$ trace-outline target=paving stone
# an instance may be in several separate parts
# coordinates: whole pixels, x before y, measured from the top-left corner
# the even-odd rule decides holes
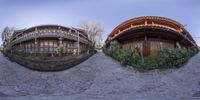
[[[198,100],[200,96],[198,91],[200,90],[199,83],[200,77],[200,53],[194,57],[184,66],[178,69],[159,70],[155,70],[143,73],[141,73],[129,67],[128,68],[121,66],[119,62],[116,61],[110,57],[106,56],[102,53],[98,53],[94,55],[90,58],[82,63],[67,70],[58,72],[40,72],[27,69],[21,66],[16,63],[10,61],[0,53],[0,100],[52,100],[92,100],[134,100],[132,99],[141,100],[172,100],[193,99]]]
[[[1,92],[0,93],[0,97],[8,97],[10,96]]]

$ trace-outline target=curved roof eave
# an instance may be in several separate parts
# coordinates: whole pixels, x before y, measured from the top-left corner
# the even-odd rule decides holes
[[[46,26],[49,27],[47,26],[54,27],[61,27],[67,29],[71,29],[71,28],[60,25],[47,24],[45,25],[46,24],[42,25],[39,25],[28,28],[25,30],[23,31],[25,32],[32,29],[39,27],[43,27]]]
[[[183,38],[190,42],[190,43],[194,45],[191,41],[191,40],[183,36],[179,33],[173,30],[162,27],[148,26],[142,26],[144,27],[131,28],[120,33],[115,37],[111,40],[106,40],[107,43],[106,44],[115,39],[127,32],[127,31],[134,30],[142,29],[151,28],[162,29],[160,30],[170,31],[176,33],[176,34],[181,36]]]
[[[119,28],[128,23],[130,23],[134,21],[142,20],[147,19],[159,19],[163,20],[164,18],[164,20],[172,23],[176,25],[181,27],[188,35],[191,39],[193,42],[194,40],[190,34],[184,27],[182,24],[176,21],[165,17],[155,16],[141,16],[143,17],[138,17],[129,19],[125,21],[120,24],[115,28],[114,28],[110,34],[108,36],[105,42],[107,42],[109,37],[111,37],[111,35],[113,35]]]
[[[182,27],[184,26],[180,23],[176,21],[165,17],[155,16],[142,16],[140,17],[132,18],[124,21],[115,28],[113,30],[110,35],[119,28],[125,24],[131,21],[135,21],[139,20],[150,19],[150,18],[155,19],[157,18],[167,20],[181,27]]]

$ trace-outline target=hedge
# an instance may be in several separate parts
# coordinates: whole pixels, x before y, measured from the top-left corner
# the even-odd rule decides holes
[[[104,48],[104,50],[103,50],[106,55],[110,56],[115,59],[119,61],[121,64],[126,66],[127,65],[131,66],[141,72],[155,69],[159,69],[174,68],[178,68],[182,66],[193,56],[199,52],[199,50],[195,47],[194,46],[185,48],[166,49],[161,50],[160,52],[160,56],[156,57],[147,57],[143,58],[138,50],[140,49],[136,48],[133,49],[131,48],[124,50],[120,49],[119,45],[120,44],[115,41],[112,41],[109,48]]]

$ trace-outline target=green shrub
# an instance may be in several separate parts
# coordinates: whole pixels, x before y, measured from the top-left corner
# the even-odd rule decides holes
[[[118,60],[119,60],[120,57],[119,57],[122,52],[119,46],[119,43],[116,41],[114,41],[110,43],[110,48],[109,46],[108,50],[106,50],[107,55],[108,55]]]
[[[163,59],[164,62],[164,66],[177,67],[182,66],[183,63],[187,60],[187,56],[185,55],[187,55],[187,51],[184,49],[166,49],[162,50],[160,55],[161,59]]]
[[[164,49],[160,51],[160,56],[156,57],[149,57],[143,58],[142,54],[140,52],[140,48],[137,47],[133,49],[131,48],[124,50],[120,49],[120,46],[118,42],[116,41],[112,41],[109,48],[104,48],[104,50],[103,50],[105,54],[110,56],[117,60],[123,65],[129,65],[141,72],[144,71],[156,69],[173,68],[178,68],[182,66],[193,56],[198,53],[198,49],[196,47],[192,47],[171,49]]]
[[[194,47],[187,47],[189,48],[177,49],[163,49],[161,52],[160,57],[162,60],[163,65],[164,67],[168,66],[177,68],[183,66],[184,63],[187,62],[188,59],[198,53],[198,49]]]
[[[130,49],[126,50],[123,50],[120,56],[121,58],[120,59],[120,63],[124,65],[130,65],[137,64],[138,63],[140,58],[135,49],[128,48]]]
[[[188,52],[190,56],[193,56],[199,52],[198,48],[193,46],[192,47],[188,47],[187,49],[187,53]]]
[[[56,52],[60,55],[58,56],[63,56],[64,53],[66,53],[66,49],[62,43],[61,45],[60,45],[56,48]]]

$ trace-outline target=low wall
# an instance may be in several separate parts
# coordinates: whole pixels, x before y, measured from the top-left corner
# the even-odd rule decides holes
[[[12,61],[16,62],[21,65],[25,67],[33,70],[44,71],[61,71],[72,67],[79,64],[84,61],[90,57],[94,54],[97,52],[89,53],[91,54],[86,54],[80,57],[78,56],[74,58],[66,60],[61,60],[47,61],[27,59],[21,56],[16,55],[8,53],[3,52],[5,56],[6,56]]]

